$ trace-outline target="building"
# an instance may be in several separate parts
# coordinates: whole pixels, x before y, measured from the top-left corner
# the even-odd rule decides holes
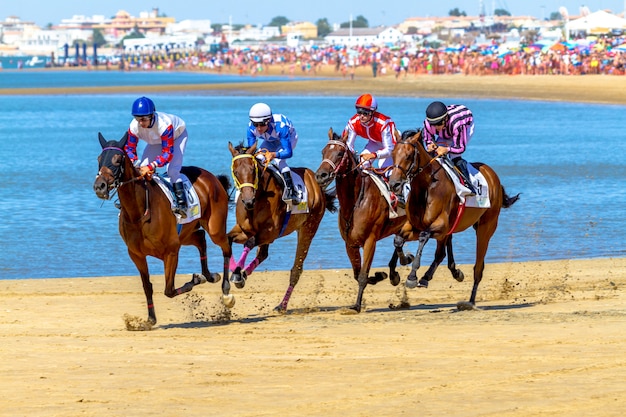
[[[403,38],[403,33],[392,27],[380,27],[376,28],[343,28],[332,32],[324,38],[327,43],[331,45],[346,46],[384,45],[402,42]]]

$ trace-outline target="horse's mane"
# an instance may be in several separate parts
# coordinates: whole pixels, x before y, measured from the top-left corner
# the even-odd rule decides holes
[[[237,152],[241,153],[245,153],[249,147],[247,146],[245,146],[243,141],[241,141],[238,145],[234,146],[234,148]]]
[[[411,138],[419,133],[420,135],[422,131],[422,129],[421,128],[417,128],[415,129],[411,129],[403,131],[401,135],[401,141],[405,141]]]

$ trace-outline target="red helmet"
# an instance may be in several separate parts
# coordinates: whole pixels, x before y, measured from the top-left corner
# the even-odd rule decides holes
[[[357,109],[360,108],[364,108],[373,111],[377,110],[377,102],[375,98],[370,94],[364,94],[357,98],[355,105]]]

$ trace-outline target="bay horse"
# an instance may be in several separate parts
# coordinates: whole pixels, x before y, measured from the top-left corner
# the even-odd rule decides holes
[[[476,256],[474,268],[474,282],[469,302],[458,302],[457,307],[461,310],[476,309],[475,302],[478,287],[482,279],[485,265],[484,261],[490,240],[496,230],[501,209],[511,207],[519,198],[519,194],[512,197],[508,196],[495,171],[484,163],[471,163],[485,178],[489,191],[490,208],[465,207],[458,196],[453,182],[446,172],[438,158],[434,157],[423,147],[422,130],[404,131],[401,140],[396,144],[392,154],[393,165],[389,180],[390,186],[395,190],[400,190],[404,182],[409,182],[411,190],[406,203],[407,218],[414,230],[419,230],[419,246],[406,282],[406,287],[413,288],[419,286],[426,287],[448,251],[448,267],[458,281],[463,281],[463,273],[456,268],[452,251],[452,234],[462,232],[473,226],[476,231]],[[435,259],[418,284],[416,272],[419,268],[422,249],[431,237],[437,240]],[[402,244],[400,238],[395,244]]]
[[[228,177],[222,175],[218,177],[201,168],[190,166],[183,167],[181,172],[188,177],[198,195],[201,207],[201,214],[199,218],[183,225],[180,229],[168,198],[154,180],[142,177],[124,150],[128,137],[127,131],[119,141],[107,141],[100,132],[99,139],[102,151],[98,158],[99,169],[93,187],[96,194],[100,199],[107,200],[117,191],[120,206],[119,223],[119,232],[127,247],[129,256],[139,271],[148,308],[148,324],[153,325],[157,323],[153,299],[153,289],[148,268],[147,255],[163,260],[164,265],[165,285],[164,294],[171,298],[191,290],[194,286],[207,281],[215,283],[221,279],[219,273],[210,273],[207,262],[207,246],[205,229],[213,242],[222,250],[224,279],[222,283],[223,301],[226,306],[234,306],[234,298],[229,293],[228,267],[231,254],[231,247],[226,231],[229,200],[227,189],[231,186]],[[191,245],[197,248],[200,256],[201,274],[193,274],[193,279],[179,288],[175,288],[175,278],[181,245]]]
[[[231,261],[231,281],[239,288],[244,288],[247,277],[268,257],[270,244],[279,238],[297,232],[297,243],[295,257],[290,273],[289,285],[282,300],[275,310],[280,313],[286,312],[291,295],[300,278],[310,246],[322,220],[325,210],[336,211],[334,195],[323,192],[315,180],[313,172],[307,168],[290,168],[302,178],[306,189],[308,212],[292,213],[282,198],[283,192],[283,181],[275,176],[257,157],[257,143],[247,149],[241,144],[235,147],[229,142],[228,146],[232,156],[232,176],[236,186],[240,193],[236,201],[236,224],[227,235],[233,242],[243,244],[244,248],[239,261]],[[253,247],[258,247],[256,257],[244,267],[247,255]]]
[[[326,188],[334,179],[336,184],[336,192],[339,203],[339,213],[338,220],[340,233],[345,243],[345,248],[353,270],[354,278],[358,283],[358,292],[356,302],[349,308],[357,312],[361,311],[364,290],[368,284],[374,284],[387,278],[386,272],[376,272],[373,278],[369,276],[378,240],[398,233],[406,224],[406,215],[400,215],[390,219],[390,206],[373,179],[361,169],[357,155],[348,148],[346,132],[341,137],[330,128],[328,132],[329,141],[322,150],[322,161],[316,172],[316,179],[322,188]],[[412,256],[405,257],[401,249],[393,252],[389,265],[389,277],[392,285],[397,286],[400,282],[400,276],[395,269],[398,259],[403,266],[412,261]],[[407,240],[411,240],[410,227],[406,231]]]

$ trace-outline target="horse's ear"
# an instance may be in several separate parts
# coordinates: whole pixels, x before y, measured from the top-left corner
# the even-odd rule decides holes
[[[228,147],[233,157],[234,156],[235,156],[237,152],[235,148],[233,146],[231,142],[229,140],[228,145]]]
[[[343,129],[345,130],[342,133],[341,140],[345,142],[346,140],[347,142],[348,134],[347,130]]]
[[[330,127],[328,132],[328,136],[330,140],[332,140],[334,136],[334,132],[332,128],[333,127]]]
[[[119,147],[123,149],[126,144],[128,139],[128,131],[126,131],[121,139],[120,139],[119,143]]]
[[[104,149],[105,145],[106,147],[107,142],[106,140],[101,133],[102,132],[98,132],[98,136],[101,147]]]

